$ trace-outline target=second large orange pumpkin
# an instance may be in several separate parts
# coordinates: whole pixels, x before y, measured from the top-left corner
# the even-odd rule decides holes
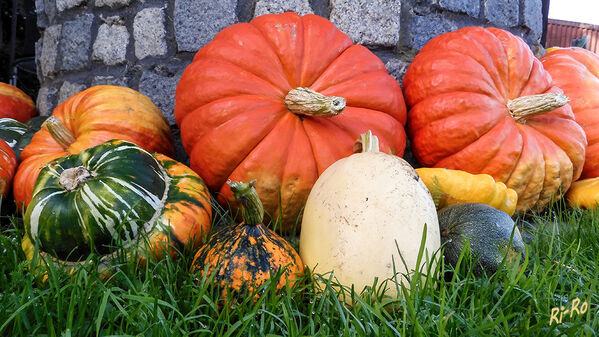
[[[0,118],[10,118],[18,121],[24,123],[37,114],[35,104],[31,98],[23,91],[9,84],[0,82]]]
[[[581,178],[585,179],[599,177],[599,55],[588,50],[576,47],[570,48],[556,48],[540,59],[543,65],[551,75],[555,84],[561,88],[570,99],[570,104],[575,115],[577,123],[581,125],[586,132],[588,144],[585,163]]]
[[[331,163],[352,153],[352,145],[359,135],[369,129],[379,137],[382,151],[402,156],[405,146],[406,109],[400,86],[388,73],[382,61],[365,47],[353,44],[349,37],[324,18],[314,15],[301,16],[289,13],[262,15],[247,23],[239,23],[226,28],[196,54],[193,61],[185,70],[176,90],[175,118],[180,127],[184,148],[190,156],[190,165],[205,181],[211,190],[220,194],[219,201],[224,204],[235,204],[234,198],[226,184],[227,179],[245,181],[257,180],[256,188],[271,219],[280,219],[285,231],[297,223],[309,192],[317,178]]]
[[[404,81],[404,91],[410,110],[408,114],[409,133],[413,136],[413,151],[418,161],[425,166],[464,170],[474,174],[487,173],[497,181],[503,182],[518,193],[517,211],[544,208],[560,191],[566,191],[572,182],[581,175],[587,143],[584,131],[575,121],[572,111],[560,89],[552,84],[551,77],[523,40],[506,31],[495,28],[468,27],[438,36],[425,45],[408,68]]]

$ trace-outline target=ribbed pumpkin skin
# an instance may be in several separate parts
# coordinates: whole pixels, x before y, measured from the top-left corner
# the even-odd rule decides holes
[[[13,151],[7,143],[0,139],[0,196],[6,196],[10,190],[12,180],[13,180],[14,173],[17,166],[17,161]]]
[[[556,48],[541,58],[542,65],[551,75],[554,84],[562,89],[569,98],[571,106],[577,122],[585,131],[588,143],[584,167],[582,172],[581,179],[599,177],[599,55],[585,49],[576,47],[569,48]]]
[[[215,272],[215,281],[222,289],[222,295],[224,299],[230,290],[234,293],[253,292],[262,285],[281,268],[287,267],[278,282],[277,289],[281,289],[285,284],[293,282],[300,275],[304,272],[304,266],[301,259],[293,247],[281,237],[268,228],[261,224],[255,225],[249,225],[242,223],[232,228],[226,227],[213,234],[207,243],[196,253],[192,266],[192,271],[205,271],[210,275]]]
[[[400,86],[388,73],[383,63],[365,47],[352,44],[351,39],[326,19],[313,15],[300,16],[294,13],[260,16],[248,23],[239,23],[226,28],[196,54],[192,63],[185,69],[176,91],[175,117],[181,131],[183,145],[191,160],[190,167],[203,177],[211,190],[218,193],[221,204],[236,205],[232,194],[225,183],[228,179],[247,181],[257,179],[256,189],[263,202],[265,211],[273,218],[280,217],[285,230],[297,222],[310,190],[319,175],[336,160],[351,154],[352,145],[358,135],[370,129],[380,137],[382,151],[402,156],[406,142],[404,129],[406,110]],[[341,114],[330,118],[297,115],[287,110],[284,100],[289,91],[298,87],[307,87],[326,96],[335,95],[347,99],[347,106]]]
[[[566,198],[569,204],[573,207],[585,208],[590,209],[599,207],[599,177],[595,178],[592,178],[580,180],[574,182],[566,194]]]
[[[156,220],[156,227],[161,228],[170,228],[170,231],[155,231],[152,242],[173,242],[181,246],[189,245],[193,251],[203,243],[210,230],[212,218],[212,210],[210,200],[210,194],[202,179],[190,168],[162,154],[154,153],[154,156],[165,170],[170,179],[170,184],[167,197],[160,216]],[[154,252],[158,259],[166,251],[165,247],[155,246]],[[169,246],[170,254],[175,255],[175,251]]]
[[[37,114],[34,101],[29,96],[19,89],[8,84],[0,82],[0,118],[11,118],[23,123],[25,122]]]
[[[165,198],[167,185],[166,174],[152,155],[132,144],[116,147],[110,142],[83,151],[78,154],[65,157],[52,162],[41,171],[34,190],[34,196],[26,212],[24,221],[27,234],[33,243],[37,237],[40,241],[40,249],[62,260],[77,260],[93,251],[102,254],[108,253],[103,246],[108,245],[120,238],[125,240],[127,235],[134,237],[141,231],[144,223],[150,220]],[[83,166],[96,175],[74,191],[67,191],[59,182],[60,174],[67,169]]]
[[[40,171],[46,164],[55,159],[79,152],[112,139],[119,139],[132,142],[149,151],[163,153],[169,155],[174,151],[172,136],[167,121],[155,105],[145,96],[131,89],[117,86],[102,85],[89,88],[72,96],[56,108],[52,115],[62,121],[75,137],[76,141],[66,149],[57,143],[45,127],[34,135],[29,145],[24,148],[21,154],[21,162],[15,177],[13,192],[15,200],[18,204],[28,205],[33,191],[33,186]]]
[[[166,252],[162,241],[180,246],[188,244],[192,239],[195,246],[208,233],[211,221],[211,211],[207,189],[197,175],[183,165],[161,155],[154,156],[134,144],[118,140],[114,140],[53,161],[41,171],[34,192],[34,196],[24,218],[27,240],[34,242],[39,238],[41,250],[62,261],[74,261],[84,258],[92,252],[103,255],[113,251],[106,245],[116,245],[120,239],[124,245],[141,238],[158,258]],[[60,176],[66,169],[84,167],[95,175],[69,191],[60,182]]]
[[[506,187],[504,183],[496,182],[489,174],[482,174],[474,175],[463,171],[440,168],[417,168],[416,171],[431,193],[438,209],[442,209],[446,206],[453,204],[470,203],[483,203],[505,212],[510,216],[515,213],[518,197],[515,191]]]
[[[531,117],[522,124],[512,118],[506,105],[509,100],[524,96],[561,91],[551,83],[551,77],[543,68],[523,40],[505,31],[495,28],[468,27],[438,36],[425,45],[408,68],[404,81],[404,93],[410,109],[408,119],[409,132],[413,139],[412,148],[418,161],[425,167],[441,167],[460,170],[475,174],[485,173],[519,193],[517,211],[525,211],[531,208],[543,209],[558,192],[567,190],[571,182],[580,176],[585,157],[586,137],[581,127],[576,123],[571,109],[567,104],[550,112]]]

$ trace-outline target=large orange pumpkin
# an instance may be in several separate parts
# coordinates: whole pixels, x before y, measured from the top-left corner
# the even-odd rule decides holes
[[[4,141],[0,138],[0,198],[5,197],[8,193],[10,189],[11,183],[17,164],[16,156],[10,146]]]
[[[402,156],[405,146],[405,131],[406,109],[400,86],[388,73],[382,61],[365,47],[353,44],[349,37],[324,18],[314,15],[301,16],[290,12],[276,15],[270,14],[258,17],[248,23],[239,23],[226,28],[196,54],[192,62],[185,70],[177,87],[175,113],[185,150],[190,156],[190,167],[201,175],[211,190],[219,193],[219,202],[234,205],[234,197],[226,184],[226,180],[258,181],[255,187],[261,197],[266,213],[272,218],[279,218],[285,231],[297,223],[309,191],[319,175],[336,160],[351,154],[354,141],[359,135],[369,129],[379,136],[382,151]]]
[[[410,110],[408,114],[409,133],[413,136],[413,151],[418,161],[425,166],[463,170],[474,174],[487,173],[497,181],[503,182],[518,193],[517,211],[525,211],[531,208],[538,210],[546,206],[558,192],[567,190],[571,182],[580,176],[585,157],[586,137],[582,128],[575,122],[572,111],[560,89],[554,86],[550,76],[522,39],[506,31],[495,28],[468,27],[438,36],[425,45],[408,68],[404,81],[404,91]]]
[[[21,90],[11,85],[0,82],[0,118],[11,118],[23,123],[25,122],[37,114],[34,102],[28,95]]]
[[[174,147],[169,125],[164,117],[150,99],[136,91],[125,87],[106,85],[90,87],[72,96],[56,108],[50,118],[45,122],[44,127],[34,135],[29,145],[24,148],[21,154],[21,162],[14,177],[13,192],[16,203],[27,205],[31,199],[34,185],[40,171],[48,163],[54,159],[72,154],[113,139],[129,141],[149,151],[172,155]]]
[[[569,98],[571,107],[576,118],[577,123],[581,125],[586,132],[588,144],[585,162],[581,177],[583,179],[599,177],[599,55],[582,48],[574,47],[552,49],[548,54],[541,58],[544,67],[551,75],[554,84],[560,87]]]

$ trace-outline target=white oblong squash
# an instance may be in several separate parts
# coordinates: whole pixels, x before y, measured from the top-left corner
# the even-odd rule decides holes
[[[425,260],[430,259],[440,246],[440,234],[435,206],[429,191],[413,168],[400,157],[378,152],[378,141],[367,133],[359,141],[366,152],[353,154],[334,163],[321,174],[310,193],[304,211],[300,237],[300,255],[305,264],[317,274],[324,274],[332,271],[335,278],[341,285],[354,288],[358,293],[366,286],[372,286],[376,276],[381,281],[394,277],[394,271],[398,272],[397,279],[400,283],[405,279],[402,274],[408,274],[415,269],[424,229],[426,223],[426,241],[420,271],[426,271]],[[397,287],[391,282],[387,282],[387,295],[397,297]],[[404,265],[398,253],[398,248],[406,264]]]

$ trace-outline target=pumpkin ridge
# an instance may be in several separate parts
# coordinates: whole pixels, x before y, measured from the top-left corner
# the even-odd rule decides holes
[[[344,134],[348,136],[349,141],[345,142],[347,144],[353,144],[354,137],[347,135],[346,131],[338,125],[334,123],[328,119],[312,119],[303,123],[302,123],[312,149],[314,158],[319,176],[331,163],[323,162],[323,159],[317,150],[315,150],[318,146],[319,140],[309,136],[311,133],[317,135],[320,133],[312,131],[310,134],[306,128],[312,128],[313,130],[322,129],[332,129],[329,127],[333,126],[339,131]],[[351,146],[344,151],[345,152],[351,155]],[[326,159],[327,155],[323,153],[324,159]],[[314,125],[309,124],[314,122]],[[335,139],[338,141],[340,139]],[[339,142],[340,144],[343,142]],[[321,127],[314,127],[319,126]]]
[[[177,87],[186,86],[187,90],[176,90],[175,95],[175,100],[179,107],[178,110],[183,110],[187,113],[205,104],[228,97],[243,95],[253,95],[261,97],[263,96],[278,100],[282,100],[287,91],[275,86],[268,81],[232,63],[222,59],[200,58],[186,67]],[[201,96],[191,99],[188,97],[194,95],[194,92],[202,92]]]
[[[493,129],[501,125],[501,121],[506,116],[498,111],[494,116],[490,116],[489,112],[481,108],[478,109],[466,110],[456,113],[454,113],[448,109],[448,113],[441,117],[433,119],[427,123],[419,122],[420,126],[419,128],[415,129],[411,127],[413,124],[409,126],[411,132],[417,131],[424,132],[423,130],[432,129],[439,126],[443,127],[447,122],[457,117],[462,117],[471,120],[476,120],[476,118],[471,118],[479,115],[490,118],[484,123],[478,124],[476,130],[480,131],[472,141],[464,141],[461,148],[456,148],[451,155],[456,154],[477,141],[489,133],[493,131]],[[450,97],[452,93],[446,93],[435,97],[444,96]],[[462,130],[464,129],[462,125],[454,127],[454,129]],[[477,95],[480,93],[467,93]],[[431,101],[436,99],[434,98],[430,98]],[[506,107],[506,114],[509,114]],[[427,103],[426,101],[422,101],[422,103]],[[484,129],[481,129],[484,124]],[[485,95],[485,96],[489,97],[491,96]],[[419,109],[417,106],[415,109]]]
[[[466,151],[470,151],[472,147],[480,147],[490,140],[489,137],[496,136],[492,133],[500,131],[506,127],[503,123],[510,123],[515,128],[516,128],[514,120],[505,119],[505,120],[496,124],[489,130],[475,141],[469,144],[459,151],[451,154],[436,161],[435,167],[444,167],[442,163],[448,161],[452,161],[453,163],[455,157],[459,157],[462,152]],[[465,171],[475,174],[482,173],[487,173],[484,170],[494,163],[497,157],[502,154],[502,150],[506,148],[502,146],[496,148],[495,152],[491,155],[487,156],[488,160],[482,165],[477,165],[480,167],[475,170],[470,170],[466,169]],[[518,156],[517,160],[512,161],[512,165],[510,171],[510,175],[521,155],[522,144],[517,152]],[[492,174],[489,174],[502,181],[507,181],[508,176],[504,178],[500,179]],[[446,167],[453,169],[460,169],[455,167]],[[519,131],[517,135],[521,138]],[[512,131],[512,133],[516,133],[516,131]]]
[[[494,78],[494,76],[490,76],[493,81],[494,85],[498,92],[498,96],[495,98],[505,100],[508,95],[509,90],[506,89],[509,87],[502,82],[501,74],[497,70],[496,72],[497,78]],[[466,33],[465,36],[472,42],[476,43],[480,50],[484,51],[491,60],[492,66],[497,67],[497,62],[493,59],[493,55],[490,54],[489,50],[487,50],[483,44],[479,41],[478,36],[474,36],[469,33]],[[502,45],[500,40],[493,34],[491,33],[495,38],[497,44]],[[481,64],[487,73],[492,70]]]
[[[269,52],[273,55],[267,55],[268,61],[275,61],[271,56],[275,56],[278,63],[276,67],[279,77],[285,81],[284,86],[280,86],[273,83],[275,87],[280,88],[285,91],[292,87],[285,73],[281,59],[274,49],[274,45],[267,39],[263,32],[259,30],[256,26],[248,22],[242,22],[226,27],[214,37],[214,39],[207,44],[207,51],[203,48],[194,55],[192,62],[195,62],[198,58],[207,57],[218,58],[222,55],[219,51],[219,49],[227,49],[226,46],[231,45],[237,45],[241,43],[245,46],[249,42],[256,43],[253,41],[247,41],[253,39],[244,39],[244,36],[239,39],[239,35],[243,33],[246,29],[250,29],[254,32],[249,36],[260,38],[262,43],[270,49]],[[239,66],[243,67],[252,65],[245,62],[240,62]],[[253,69],[249,68],[248,71],[254,73]],[[235,62],[234,56],[231,62]],[[211,42],[216,42],[216,47],[215,45]],[[236,48],[234,51],[240,52]],[[260,77],[260,75],[256,73],[255,74]]]
[[[490,87],[496,91],[493,93],[477,91],[452,90],[441,94],[445,94],[463,91],[466,92],[478,94],[485,95],[494,99],[502,102],[505,100],[507,100],[498,87],[493,77],[489,75],[488,78],[483,79],[487,84],[491,84]],[[479,65],[487,76],[488,68],[483,64],[471,55],[461,52],[457,50],[449,50],[446,54],[452,54],[454,53],[461,58],[465,57],[472,60],[475,63]],[[452,70],[459,73],[463,72],[463,70],[457,66]],[[428,53],[433,56],[436,52],[431,50]],[[440,95],[439,93],[434,96]]]
[[[507,69],[506,72],[507,77],[505,82],[507,90],[507,97],[504,97],[506,103],[508,99],[518,98],[526,86],[524,82],[515,95],[512,94],[510,89],[515,85],[513,75],[516,69],[513,65],[523,64],[523,62],[519,62],[509,61],[519,56],[529,56],[529,59],[533,60],[535,59],[531,52],[527,50],[523,53],[526,55],[520,55],[516,53],[510,55],[508,51],[515,51],[511,48],[514,44],[510,44],[513,38],[520,42],[524,43],[522,39],[516,36],[494,27],[488,27],[487,29],[492,33],[499,42],[502,47],[502,50],[505,55]],[[528,65],[527,76],[529,76],[533,68],[532,63]],[[528,83],[528,77],[527,78]]]
[[[499,107],[500,104],[495,98],[485,93],[481,93],[461,90],[463,91],[448,92],[439,94],[432,97],[426,98],[418,102],[412,109],[424,109],[420,107],[425,103],[428,111],[436,107],[436,104],[440,104],[439,101],[443,102],[443,99],[453,98],[454,96],[459,95],[461,100],[466,101],[465,97],[472,95],[479,95],[490,99],[490,102],[496,102]],[[433,115],[425,115],[426,119],[418,120],[419,130],[431,123],[432,123],[438,120],[445,120],[457,115],[468,113],[466,112],[459,112],[456,114],[453,110],[449,109],[441,110],[443,109],[434,109],[437,114]],[[422,117],[417,115],[418,116],[413,116],[408,124],[412,129],[414,126],[414,119]],[[498,116],[498,119],[508,115],[507,108],[505,113],[497,112]],[[489,112],[479,108],[480,113],[488,116]],[[461,104],[467,104],[467,102],[458,101]]]
[[[518,98],[534,95],[551,93],[554,92],[550,89],[555,86],[552,82],[549,73],[545,71],[541,63],[538,59],[533,57],[531,65],[529,74],[527,75],[527,79],[518,95]],[[535,89],[535,87],[540,87],[545,89]],[[531,87],[533,92],[534,93],[529,93]],[[515,97],[510,100],[516,99]]]
[[[210,60],[231,65],[231,67],[238,68],[248,73],[253,75],[264,82],[268,83],[272,87],[278,89],[275,91],[282,93],[282,97],[284,97],[285,93],[289,89],[280,87],[279,85],[262,76],[258,73],[250,69],[245,68],[228,60],[211,56],[205,56],[203,55],[199,57],[198,56],[197,61],[206,60]],[[242,94],[245,95],[250,95],[269,98],[275,100],[271,97],[255,94]],[[226,96],[219,99],[233,97],[231,96]],[[288,76],[283,77],[288,81]],[[214,99],[210,102],[215,101]],[[196,62],[196,60],[193,61]]]
[[[340,85],[351,81],[355,81],[357,78],[372,74],[383,73],[390,75],[383,64],[383,68],[375,68],[369,71],[361,72],[352,72],[349,77],[343,79],[335,82],[330,82],[321,83],[325,80],[320,77],[327,75],[330,70],[334,67],[343,67],[336,64],[337,59],[334,59],[324,70],[309,86],[312,90],[312,86],[317,86],[317,89],[313,89],[319,92],[324,92],[330,89]],[[343,53],[341,53],[337,58],[343,57]],[[380,61],[382,65],[382,62],[375,54],[374,56]],[[351,48],[348,47],[344,52]]]
[[[227,179],[246,159],[258,146],[265,138],[285,117],[285,111],[281,110],[277,117],[272,120],[269,124],[270,128],[262,130],[261,135],[254,140],[254,145],[250,146],[247,144],[241,147],[245,150],[245,153],[240,152],[235,156],[236,160],[234,163],[229,165],[230,169],[222,170],[219,172],[222,177],[220,180],[207,182],[209,186],[213,186],[219,188],[226,183]],[[217,128],[212,128],[194,143],[195,144],[190,157],[194,158],[193,154],[196,149],[201,150],[198,145],[200,140],[207,135],[216,134],[218,133],[220,128],[232,122],[237,118],[243,118],[245,114],[241,114],[235,118],[227,120]],[[192,162],[192,168],[196,166]],[[203,178],[207,180],[208,176]],[[245,154],[242,158],[241,154]]]
[[[266,17],[278,16],[276,14],[266,14],[252,19],[249,23],[253,25],[259,31],[260,31],[266,40],[272,47],[272,49],[279,59],[280,63],[282,66],[285,76],[288,81],[290,88],[295,88],[299,86],[299,82],[301,76],[301,72],[304,56],[304,30],[303,21],[301,20],[301,16],[293,12],[285,12],[278,15],[280,17],[286,17],[285,22],[276,24],[280,27],[293,23],[298,23],[298,32],[301,28],[301,35],[295,32],[296,36],[301,36],[302,45],[298,48],[294,56],[300,58],[299,63],[297,59],[295,63],[300,65],[300,69],[289,69],[289,73],[286,68],[287,63],[282,57],[283,53],[272,41],[266,31],[263,31],[263,26],[256,24],[256,20],[262,20]],[[298,83],[292,83],[291,79],[296,79]],[[301,55],[297,55],[299,51],[301,51]]]
[[[581,135],[585,135],[585,134],[581,126],[572,118],[568,119],[547,115],[539,118],[529,121],[528,126],[533,127],[538,132],[543,135],[565,152],[570,160],[573,168],[573,172],[572,181],[576,181],[581,175],[584,166],[586,153],[587,141],[586,137],[581,137],[578,142],[570,142],[564,145],[563,140],[559,135],[554,134],[554,132],[568,133],[563,130],[567,127],[570,132],[573,129],[580,129]],[[561,127],[553,127],[548,131],[549,126],[546,124],[551,122],[562,123]],[[574,151],[565,151],[573,148],[577,149]],[[581,158],[573,157],[577,156]]]
[[[507,187],[516,190],[518,194],[517,211],[524,211],[531,208],[532,204],[541,208],[545,205],[537,204],[545,187],[547,186],[546,168],[545,160],[543,150],[537,138],[525,131],[528,126],[517,123],[517,126],[523,141],[522,149],[520,153],[520,158],[524,155],[530,156],[529,150],[537,155],[538,160],[534,160],[530,162],[525,174],[522,174],[517,165],[510,174],[509,178],[504,181]],[[520,188],[514,185],[512,178],[516,180],[525,181],[525,184]],[[517,163],[522,163],[519,159]]]
[[[248,23],[257,30],[266,42],[271,48],[272,51],[277,57],[281,66],[284,75],[283,77],[287,80],[289,87],[289,88],[293,88],[293,86],[289,81],[289,77],[286,71],[285,70],[285,64],[282,59],[277,47],[273,43],[268,37],[266,33],[257,25],[252,22],[255,20],[252,20]]]
[[[274,106],[279,106],[279,113],[283,114],[287,111],[283,103],[272,98],[263,96],[255,95],[243,94],[241,95],[225,97],[205,104],[196,108],[184,116],[180,124],[182,129],[185,129],[187,125],[192,125],[191,121],[198,119],[205,119],[204,115],[210,113],[210,110],[204,110],[214,105],[218,106],[219,103],[225,103],[234,98],[247,97],[253,97],[268,103],[259,104],[257,101],[254,106],[248,108],[240,111],[232,117],[224,118],[218,123],[209,123],[212,129],[222,126],[233,119],[242,116],[246,116],[251,113],[264,109],[274,107],[271,109],[275,111]],[[189,143],[196,143],[206,132],[202,133],[195,133],[194,138],[186,138],[184,146]]]
[[[305,14],[301,19],[304,35],[303,40],[304,44],[303,55],[300,72],[300,85],[310,87],[331,65],[336,60],[349,48],[353,45],[351,38],[341,31],[326,19],[320,16],[312,14]],[[320,27],[314,30],[321,30],[328,31],[332,36],[327,35],[326,38],[332,39],[332,44],[326,44],[326,49],[336,51],[336,52],[322,56],[324,60],[322,69],[317,70],[310,67],[314,59],[310,51],[314,52],[314,48],[320,47],[317,42],[322,40],[320,35],[316,40],[311,37],[318,35],[310,28]],[[310,78],[306,78],[307,74],[311,74]],[[318,55],[323,55],[319,53]]]
[[[296,117],[293,122],[297,125],[294,126],[294,134],[290,138],[290,144],[295,144],[299,141],[295,141],[298,137],[302,137],[307,140],[307,142],[310,146],[310,152],[314,158],[314,151],[311,143],[307,134],[305,130],[304,125],[302,120]],[[280,180],[282,185],[286,182],[285,178],[289,176],[288,174],[291,169],[289,166],[293,164],[292,158],[290,158],[293,154],[293,150],[288,150],[286,159],[281,172]],[[318,173],[316,166],[314,166],[314,176],[317,177]],[[293,194],[289,199],[289,203],[293,203]],[[281,205],[282,209],[285,205]]]

